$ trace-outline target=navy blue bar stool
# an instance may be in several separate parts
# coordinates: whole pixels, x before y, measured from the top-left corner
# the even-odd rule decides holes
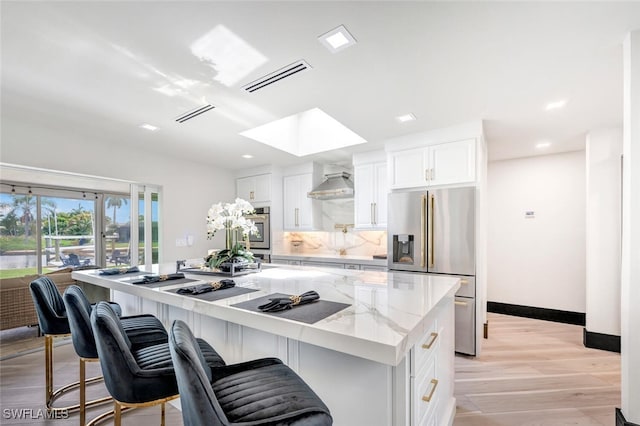
[[[44,276],[38,278],[30,283],[30,290],[36,311],[40,329],[45,338],[45,401],[47,409],[52,412],[71,412],[80,409],[80,404],[63,407],[53,407],[54,401],[64,394],[80,386],[80,382],[74,382],[63,386],[55,391],[53,387],[53,342],[55,338],[70,336],[71,332],[66,310],[62,297],[55,284],[50,278]],[[102,380],[101,376],[86,380],[87,384]],[[119,305],[111,304],[114,311],[120,314],[121,310]]]
[[[90,320],[92,307],[83,290],[79,286],[73,285],[65,290],[63,298],[70,327],[72,340],[75,350],[80,359],[79,371],[80,379],[80,425],[85,425],[86,419],[86,363],[99,361],[96,345]],[[167,342],[168,336],[163,324],[153,315],[138,315],[119,318],[128,337],[134,346],[143,347]],[[88,425],[92,425],[112,415],[112,410],[95,418]],[[103,402],[110,401],[111,397],[99,399]]]
[[[165,403],[178,397],[178,389],[168,342],[144,347],[136,347],[126,333],[122,323],[108,303],[100,301],[91,312],[91,323],[96,344],[98,356],[104,377],[106,386],[114,400],[114,425],[120,426],[122,409],[128,407],[140,407],[161,405],[161,425],[164,425],[165,415]],[[224,361],[212,347],[203,340],[197,339],[196,344],[201,352],[205,363],[209,368],[225,366]]]
[[[186,323],[177,319],[172,326],[169,337],[170,347],[180,394],[184,425],[194,426],[273,425],[320,426],[332,425],[332,418],[326,405],[296,373],[276,358],[267,358],[220,367],[210,367],[204,360],[195,338]]]

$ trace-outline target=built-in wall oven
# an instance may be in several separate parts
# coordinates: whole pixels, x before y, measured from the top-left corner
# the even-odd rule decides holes
[[[270,214],[270,207],[255,207],[255,213],[250,215],[245,215],[246,219],[251,219],[255,224],[258,230],[258,235],[249,235],[249,250],[258,258],[265,262],[270,262],[271,245]]]

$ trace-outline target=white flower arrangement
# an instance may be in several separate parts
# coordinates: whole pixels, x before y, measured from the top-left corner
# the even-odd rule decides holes
[[[245,238],[251,234],[258,235],[258,229],[253,221],[244,217],[244,215],[255,213],[254,207],[247,201],[236,197],[234,203],[217,203],[212,205],[208,212],[207,219],[207,238],[211,239],[217,231],[223,230],[240,231]]]
[[[233,203],[217,203],[212,205],[207,214],[207,238],[211,239],[217,231],[224,230],[226,237],[226,248],[215,255],[206,258],[207,265],[212,268],[221,268],[222,263],[243,261],[250,262],[254,260],[253,254],[236,241],[239,232],[242,234],[243,238],[247,238],[251,234],[256,235],[260,234],[254,222],[243,215],[255,213],[255,210],[251,204],[245,200],[237,198]]]

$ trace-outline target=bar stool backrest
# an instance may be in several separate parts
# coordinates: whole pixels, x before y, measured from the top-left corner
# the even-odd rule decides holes
[[[203,358],[197,342],[189,327],[183,321],[175,320],[169,334],[169,343],[175,371],[181,398],[181,407],[186,424],[193,426],[201,426],[212,425],[217,426],[230,424],[214,394],[211,384],[211,369]]]
[[[79,286],[73,285],[66,289],[63,296],[63,300],[65,305],[75,351],[79,357],[94,359],[98,357],[97,350],[90,319],[92,307],[83,290]]]
[[[36,310],[41,331],[45,334],[51,335],[70,334],[70,328],[63,299],[54,282],[46,276],[42,276],[31,282],[29,286]]]

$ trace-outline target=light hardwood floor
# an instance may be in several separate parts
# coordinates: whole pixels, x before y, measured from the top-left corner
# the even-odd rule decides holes
[[[501,426],[614,425],[614,407],[620,406],[620,356],[614,353],[584,348],[582,344],[582,327],[494,314],[490,314],[490,338],[483,341],[483,354],[477,358],[457,356],[455,389],[458,406],[454,426]],[[0,424],[25,424],[40,425],[61,424],[78,425],[77,413],[66,420],[47,421],[41,418],[8,418],[6,409],[32,409],[35,415],[44,408],[44,353],[40,351],[0,361]],[[70,343],[55,348],[56,385],[77,380],[77,358]],[[159,425],[159,407],[150,407],[124,414],[123,425]],[[173,407],[167,406],[167,425],[182,425],[181,413]],[[107,395],[103,384],[91,386],[89,397]],[[89,365],[90,374],[99,374],[99,366],[94,363]],[[109,406],[90,410],[89,417],[106,410]],[[77,393],[72,393],[65,399],[71,403],[77,397]],[[10,347],[4,346],[3,355],[7,355]]]
[[[620,405],[620,354],[585,348],[582,343],[583,328],[579,326],[494,314],[489,314],[489,339],[484,339],[482,355],[476,358],[456,356],[456,371],[455,392],[457,400],[457,411],[454,426],[580,425],[615,425],[614,408]]]

